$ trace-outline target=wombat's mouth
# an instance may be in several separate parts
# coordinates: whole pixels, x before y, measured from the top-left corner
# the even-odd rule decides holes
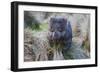
[[[64,35],[66,34],[64,30],[63,32],[50,32],[50,36],[51,40],[56,41],[60,41],[64,39],[66,37]]]

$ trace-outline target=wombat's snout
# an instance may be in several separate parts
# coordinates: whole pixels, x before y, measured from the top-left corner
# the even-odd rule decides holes
[[[54,40],[59,40],[61,37],[60,32],[56,31],[55,32],[51,32],[51,35],[50,35],[53,41]]]

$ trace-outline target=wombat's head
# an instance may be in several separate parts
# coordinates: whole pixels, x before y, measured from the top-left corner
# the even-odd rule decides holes
[[[63,17],[54,17],[50,18],[49,24],[50,38],[50,39],[56,41],[54,40],[58,40],[63,39],[66,31],[67,19]]]

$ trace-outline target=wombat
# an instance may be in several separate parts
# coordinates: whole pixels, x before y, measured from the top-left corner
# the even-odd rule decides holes
[[[63,45],[65,47],[63,49],[65,50],[71,47],[72,41],[72,30],[71,26],[70,21],[66,21],[68,20],[64,17],[61,17],[58,16],[50,18],[49,25],[49,40],[51,44],[54,44],[55,43]]]

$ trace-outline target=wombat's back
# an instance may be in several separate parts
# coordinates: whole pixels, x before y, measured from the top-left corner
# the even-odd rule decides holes
[[[66,32],[65,39],[66,37],[65,42],[65,48],[63,49],[67,49],[71,47],[72,43],[72,28],[70,22],[68,21],[66,28]]]

